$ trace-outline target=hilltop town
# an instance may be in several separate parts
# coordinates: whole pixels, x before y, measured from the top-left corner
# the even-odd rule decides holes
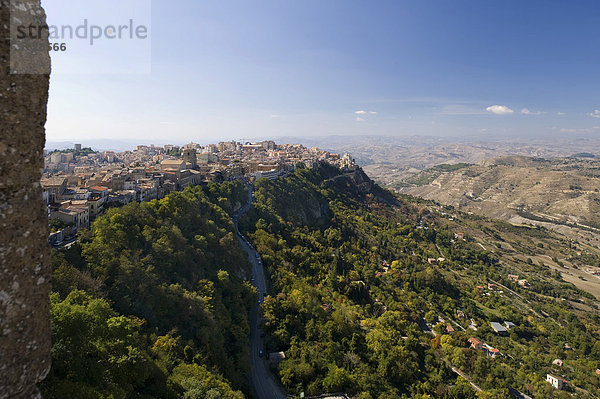
[[[299,144],[277,144],[273,141],[264,141],[255,143],[230,141],[202,146],[193,142],[182,147],[172,145],[157,146],[138,145],[135,150],[120,152],[108,151],[98,152],[76,143],[73,149],[45,152],[45,168],[41,183],[52,230],[49,240],[52,245],[62,245],[82,228],[89,228],[90,222],[109,207],[125,205],[130,202],[145,202],[165,197],[170,192],[183,190],[187,186],[238,180],[251,181],[262,178],[273,180],[294,171],[298,164],[312,167],[323,161],[344,169],[355,167],[354,159],[348,154],[340,155],[314,148],[307,148]]]

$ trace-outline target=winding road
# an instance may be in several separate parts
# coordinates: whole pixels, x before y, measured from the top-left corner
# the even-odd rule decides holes
[[[248,254],[249,260],[252,266],[252,283],[258,292],[258,303],[253,308],[251,312],[250,355],[250,381],[254,394],[257,399],[284,399],[288,397],[273,376],[265,359],[263,333],[259,327],[260,325],[259,307],[263,300],[266,292],[266,285],[263,266],[258,253],[244,236],[238,231],[238,223],[239,217],[249,210],[252,204],[253,198],[253,193],[252,186],[248,185],[248,202],[234,214],[233,219],[237,233],[237,237],[243,249]]]

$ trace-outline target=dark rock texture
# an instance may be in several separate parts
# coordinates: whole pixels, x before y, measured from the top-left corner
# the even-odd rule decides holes
[[[48,94],[50,58],[47,51],[33,51],[27,63],[36,67],[42,74],[11,74],[11,35],[11,4],[20,24],[45,25],[45,15],[38,1],[0,0],[0,126],[0,398],[33,398],[40,397],[35,385],[44,378],[50,367],[50,348],[51,344],[49,314],[50,275],[47,218],[39,182],[43,166],[43,151],[45,136],[46,107]],[[47,37],[42,41],[47,43]]]
[[[372,181],[364,172],[360,167],[355,169],[346,171],[340,175],[334,177],[328,180],[329,184],[333,184],[338,191],[348,193],[351,197],[358,198],[365,200],[368,194],[381,203],[393,205],[397,205],[398,202],[394,195],[388,191],[383,189]]]

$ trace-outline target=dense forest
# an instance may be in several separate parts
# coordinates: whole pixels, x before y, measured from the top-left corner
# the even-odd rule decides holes
[[[507,272],[498,257],[466,239],[456,240],[454,232],[422,204],[408,200],[394,200],[392,196],[371,183],[361,170],[344,174],[326,164],[314,170],[300,169],[285,179],[274,181],[260,180],[255,185],[255,206],[240,223],[261,255],[270,275],[271,289],[262,309],[269,351],[285,351],[285,359],[274,369],[290,394],[344,392],[358,398],[471,398],[508,398],[518,391],[541,398],[580,396],[587,397],[600,386],[595,370],[600,366],[599,319],[597,310],[575,315],[554,299],[580,300],[585,294],[556,276],[550,276],[550,282],[532,280],[531,288],[524,290],[506,277]],[[570,378],[564,391],[557,390],[545,381],[547,372]],[[495,333],[489,322],[514,323],[507,332]],[[469,348],[469,338],[476,338],[489,347],[490,351]],[[505,296],[492,281],[498,281],[517,295]],[[458,372],[470,379],[482,391],[478,392]],[[564,359],[563,369],[553,363],[553,359]],[[542,233],[526,228],[522,236]]]
[[[250,266],[236,240],[230,214],[246,200],[247,192],[241,182],[189,187],[183,192],[172,193],[164,199],[141,204],[131,203],[121,208],[109,210],[92,224],[91,230],[80,234],[79,241],[69,249],[52,253],[53,291],[51,295],[52,369],[42,388],[46,398],[187,398],[243,398],[248,390],[246,378],[248,359],[249,310],[257,293],[247,281]]]

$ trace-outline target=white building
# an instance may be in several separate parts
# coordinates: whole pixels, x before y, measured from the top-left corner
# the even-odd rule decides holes
[[[279,172],[275,169],[273,169],[269,171],[259,171],[254,173],[255,178],[258,179],[262,178],[266,178],[270,180],[275,180],[279,177]]]
[[[561,379],[550,374],[547,374],[546,381],[552,385],[555,389],[563,389],[564,385],[564,380]]]

